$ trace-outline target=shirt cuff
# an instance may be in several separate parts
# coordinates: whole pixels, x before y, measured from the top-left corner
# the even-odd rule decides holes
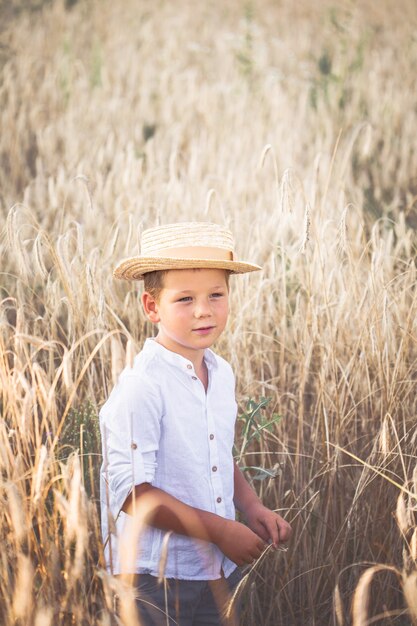
[[[142,456],[146,481],[144,482],[153,483],[157,466],[156,455],[155,451],[148,452],[142,453]]]
[[[148,477],[151,471],[145,469],[144,459],[142,453],[136,448],[132,447],[131,462],[125,465],[121,472],[115,473],[109,477],[109,484],[112,496],[111,509],[115,520],[120,512],[127,498],[135,486],[145,482],[149,482]],[[104,470],[103,474],[106,481],[106,471]]]

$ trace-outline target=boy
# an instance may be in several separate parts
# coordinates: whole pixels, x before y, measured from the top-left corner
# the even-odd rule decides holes
[[[236,411],[233,374],[229,364],[209,349],[225,328],[229,311],[229,274],[260,270],[259,266],[235,260],[233,237],[228,230],[210,223],[181,223],[149,229],[142,234],[141,256],[125,260],[115,270],[115,277],[130,280],[144,279],[142,303],[147,318],[159,327],[157,337],[146,341],[132,368],[125,369],[100,414],[103,449],[102,488],[102,521],[108,567],[113,574],[134,574],[138,595],[137,603],[141,624],[218,625],[223,623],[221,615],[225,605],[225,589],[231,592],[240,580],[238,566],[255,562],[270,541],[276,547],[291,536],[290,526],[277,514],[264,507],[233,461],[232,452]],[[235,504],[245,517],[248,525],[235,521]],[[165,585],[157,584],[162,559]],[[142,526],[139,539],[133,530],[139,519]]]

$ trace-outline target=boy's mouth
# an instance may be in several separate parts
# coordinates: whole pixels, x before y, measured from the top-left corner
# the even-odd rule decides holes
[[[212,331],[215,327],[213,326],[208,326],[206,327],[202,327],[194,329],[193,328],[193,332],[194,332],[201,335],[207,334]]]

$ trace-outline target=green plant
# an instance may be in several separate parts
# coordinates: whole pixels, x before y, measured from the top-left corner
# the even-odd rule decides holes
[[[257,401],[250,398],[247,402],[245,411],[238,416],[238,426],[240,431],[239,438],[240,444],[239,451],[235,445],[235,457],[237,461],[241,463],[246,453],[254,443],[260,444],[263,436],[267,433],[271,433],[282,418],[279,414],[274,413],[270,416],[264,411],[270,402],[271,398],[260,397]],[[244,471],[254,471],[258,472],[252,476],[252,480],[264,480],[267,478],[275,478],[279,472],[279,465],[272,468],[266,468],[256,465],[245,465],[240,468]]]
[[[99,498],[99,470],[101,462],[101,443],[97,409],[90,401],[77,408],[72,408],[69,412],[59,440],[58,455],[58,460],[67,460],[73,452],[77,452],[80,459],[80,463],[83,483],[88,495],[96,500]]]

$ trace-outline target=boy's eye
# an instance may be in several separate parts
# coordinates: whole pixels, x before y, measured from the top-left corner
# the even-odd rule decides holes
[[[210,295],[212,296],[210,297],[214,298],[218,298],[223,297],[224,294],[220,292],[216,292]]]
[[[181,302],[187,302],[192,301],[192,298],[190,296],[187,296],[180,298],[176,301]]]

